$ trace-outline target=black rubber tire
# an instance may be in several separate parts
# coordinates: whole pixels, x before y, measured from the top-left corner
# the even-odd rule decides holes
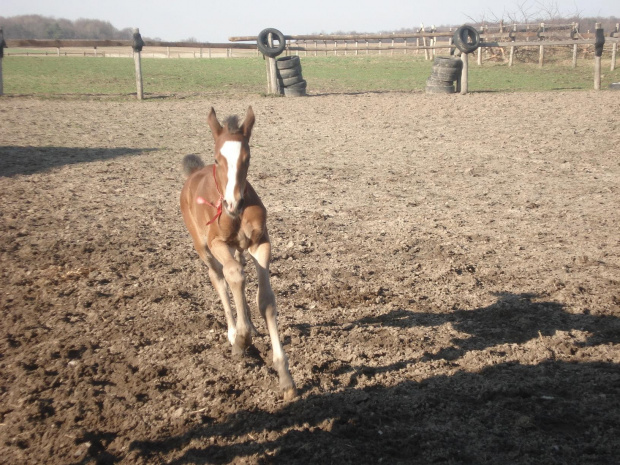
[[[307,81],[305,80],[303,80],[299,82],[284,88],[295,89],[306,89],[307,87]]]
[[[436,80],[432,78],[427,79],[426,86],[426,93],[439,93],[450,94],[455,93],[455,88],[453,82],[449,81],[444,81]]]
[[[281,54],[284,51],[286,44],[283,33],[278,30],[273,28],[267,28],[260,32],[257,38],[257,46],[259,50],[263,54],[268,57],[274,58]],[[278,42],[277,46],[270,47],[268,43],[268,36],[270,33],[274,35]]]
[[[455,32],[453,36],[453,41],[455,45],[461,52],[466,53],[471,53],[478,49],[480,45],[480,34],[474,27],[465,25],[458,28]]]
[[[435,87],[427,86],[425,90],[426,94],[452,94],[456,93],[454,88],[446,87]]]
[[[609,89],[614,90],[620,90],[620,82],[615,82],[617,83],[610,83],[609,88]]]
[[[301,82],[304,81],[304,80],[301,74],[299,74],[288,78],[284,78],[282,79],[282,83],[285,87],[289,87],[293,85]]]
[[[277,71],[280,78],[289,78],[297,75],[301,75],[302,74],[300,65],[299,67],[288,68],[284,69],[278,69]]]
[[[288,97],[296,97],[305,96],[307,95],[306,91],[306,87],[305,85],[302,87],[285,87],[284,90],[284,95]]]
[[[443,81],[453,81],[459,79],[462,73],[461,69],[441,67],[439,66],[433,66],[433,69],[431,77],[436,80]]]
[[[299,56],[292,55],[294,56],[288,56],[276,59],[276,66],[278,70],[287,69],[295,67],[301,67]]]
[[[461,58],[444,57],[435,57],[433,64],[433,67],[437,67],[462,70],[463,65]]]

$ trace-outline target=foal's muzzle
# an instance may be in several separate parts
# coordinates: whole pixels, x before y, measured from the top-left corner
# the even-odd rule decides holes
[[[227,214],[232,217],[235,218],[239,216],[243,210],[243,209],[245,202],[243,198],[241,198],[233,204],[232,205],[224,199],[223,203],[225,208],[224,209]]]

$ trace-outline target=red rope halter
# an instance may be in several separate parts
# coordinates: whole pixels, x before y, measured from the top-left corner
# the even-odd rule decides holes
[[[217,183],[216,174],[216,165],[213,165],[213,176],[216,188],[219,195],[219,198],[216,205],[199,196],[195,199],[198,204],[205,204],[211,207],[216,209],[216,213],[214,217],[208,222],[205,224],[210,225],[216,221],[220,217],[222,213],[222,209],[223,195],[220,190]]]

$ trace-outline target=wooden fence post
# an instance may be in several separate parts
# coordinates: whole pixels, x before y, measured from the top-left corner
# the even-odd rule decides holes
[[[134,57],[136,77],[137,96],[138,100],[143,100],[143,83],[141,67],[141,53],[144,43],[139,32],[139,28],[135,28],[133,34],[133,41],[132,48],[134,52]]]
[[[577,66],[578,44],[574,44],[573,49],[573,68],[576,68]],[[579,23],[574,23],[574,34],[576,37],[579,32]]]
[[[604,32],[601,27],[601,23],[596,23],[595,40],[595,64],[594,87],[595,90],[600,90],[601,86],[601,59],[604,45],[605,41]]]
[[[425,56],[425,60],[429,60],[429,50],[426,48],[427,46],[426,36],[422,36],[422,41],[424,49]],[[420,30],[423,34],[425,31],[424,24],[421,24],[421,28]]]
[[[4,48],[8,47],[7,46],[5,40],[4,41],[3,30],[1,26],[0,28],[0,96],[4,95],[3,94],[3,74],[2,65],[4,53]]]
[[[542,68],[544,63],[544,46],[541,44],[539,48],[539,67]],[[544,32],[545,27],[545,23],[543,21],[540,26],[540,32]]]
[[[514,46],[511,46],[510,49],[509,63],[509,67],[513,66],[513,63],[515,48]],[[514,42],[516,37],[517,25],[513,23],[513,33],[511,37],[511,41]]]
[[[275,58],[267,57],[267,72],[268,90],[268,94],[280,94],[280,86],[277,77],[277,71],[276,62]],[[269,32],[268,37],[268,45],[271,49],[273,46],[273,34]]]
[[[461,58],[463,62],[463,65],[461,77],[461,95],[464,95],[468,93],[468,53],[462,53]]]
[[[615,70],[617,53],[618,46],[618,42],[614,42],[612,46],[611,66],[610,70],[613,71]],[[620,24],[616,24],[614,37],[615,36],[617,38],[619,34],[620,30]]]
[[[577,44],[574,44],[573,47],[572,68],[576,68],[577,64],[578,46]]]
[[[482,65],[482,47],[479,47],[477,51],[477,65],[480,66]],[[483,33],[484,33],[484,27],[483,25],[480,32]]]

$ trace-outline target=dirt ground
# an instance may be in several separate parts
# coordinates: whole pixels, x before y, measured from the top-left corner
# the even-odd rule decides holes
[[[461,464],[620,464],[620,120],[615,93],[591,91],[514,94],[427,95],[423,93],[373,93],[350,95],[315,95],[304,98],[152,98],[143,102],[0,98],[0,304],[0,464],[440,463]],[[250,103],[256,114],[249,179],[267,205],[273,245],[272,282],[278,300],[280,329],[300,396],[289,404],[281,401],[270,360],[268,335],[254,305],[255,271],[248,265],[248,295],[259,331],[253,357],[232,358],[221,307],[181,220],[177,199],[183,182],[180,165],[183,155],[194,152],[210,160],[213,148],[205,117],[212,104],[221,116],[244,113]]]

